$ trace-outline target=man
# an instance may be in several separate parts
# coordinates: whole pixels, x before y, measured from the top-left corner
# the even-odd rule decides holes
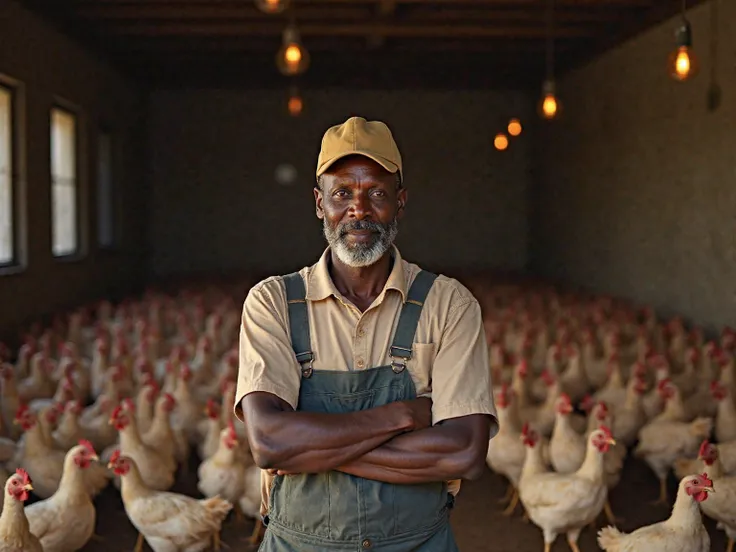
[[[246,424],[253,457],[263,471],[263,520],[267,528],[260,550],[274,552],[351,551],[374,548],[388,552],[450,552],[457,549],[448,519],[461,479],[474,479],[484,471],[488,440],[498,432],[489,374],[488,351],[479,304],[467,289],[454,279],[435,275],[403,260],[393,243],[407,200],[401,157],[391,132],[384,123],[353,117],[325,132],[318,160],[314,193],[317,217],[322,220],[328,247],[316,264],[291,275],[266,279],[251,289],[244,303],[240,342],[240,361],[235,412]]]

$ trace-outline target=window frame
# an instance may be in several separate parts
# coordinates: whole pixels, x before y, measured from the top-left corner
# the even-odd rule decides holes
[[[0,73],[0,86],[10,93],[10,137],[11,143],[10,160],[11,164],[10,179],[11,191],[12,245],[13,256],[9,262],[0,263],[0,276],[15,274],[25,271],[27,267],[27,236],[26,213],[26,188],[25,109],[25,87],[22,82],[4,73]]]
[[[55,97],[48,111],[49,167],[49,173],[50,229],[50,247],[49,252],[54,260],[60,262],[75,262],[84,259],[87,254],[87,240],[86,225],[88,220],[86,194],[86,165],[87,157],[84,114],[80,107],[62,98]],[[53,250],[53,211],[54,207],[53,202],[54,177],[53,166],[53,146],[52,142],[53,130],[53,114],[55,110],[63,111],[73,116],[75,121],[75,158],[74,162],[75,174],[75,217],[76,247],[73,252],[61,255],[55,254]]]

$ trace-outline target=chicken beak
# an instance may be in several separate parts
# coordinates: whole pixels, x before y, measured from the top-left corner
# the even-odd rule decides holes
[[[612,438],[608,440],[608,443],[613,446],[617,445],[616,444],[616,440]]]
[[[715,489],[711,486],[706,486],[708,487],[703,487],[703,490],[709,493],[714,493],[715,491]]]
[[[97,461],[98,463],[99,459],[98,455],[95,454],[90,456],[90,460]]]
[[[113,469],[114,467],[114,466],[112,462],[108,462],[107,467],[109,469]]]
[[[33,487],[30,483],[23,486],[24,490],[31,491],[33,491]]]

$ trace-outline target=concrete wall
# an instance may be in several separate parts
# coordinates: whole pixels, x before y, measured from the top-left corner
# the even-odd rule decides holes
[[[0,0],[0,72],[22,82],[25,95],[23,145],[25,152],[25,181],[22,185],[26,199],[21,215],[25,217],[27,267],[18,273],[0,275],[0,337],[14,336],[18,325],[65,307],[106,295],[114,296],[140,286],[145,275],[143,261],[146,220],[144,187],[141,179],[144,153],[143,94],[136,86],[119,75],[103,62],[13,0]],[[49,110],[58,97],[81,108],[80,130],[83,136],[82,191],[86,216],[82,228],[87,253],[80,259],[59,261],[51,253],[50,161]],[[117,142],[114,178],[118,189],[121,243],[118,252],[98,252],[96,244],[96,137],[99,124],[110,125]]]
[[[565,119],[547,128],[535,145],[535,191],[533,200],[531,266],[540,274],[648,303],[666,313],[679,312],[706,326],[736,323],[736,75],[736,2],[721,0],[719,73],[723,92],[721,109],[711,113],[706,108],[706,93],[709,82],[709,3],[690,12],[695,44],[702,66],[698,79],[688,83],[675,83],[666,76],[665,61],[673,46],[675,19],[655,28],[560,81],[560,97],[566,108]]]
[[[528,123],[533,105],[528,96],[515,92],[371,91],[304,91],[305,111],[299,118],[289,118],[285,108],[286,93],[239,91],[158,91],[152,92],[149,110],[152,200],[151,228],[152,266],[155,276],[214,270],[252,270],[262,274],[289,270],[314,262],[324,247],[320,223],[315,217],[312,190],[317,155],[323,130],[355,114],[386,121],[393,130],[403,155],[409,196],[408,211],[397,239],[403,255],[428,267],[473,269],[477,268],[524,269],[527,258],[527,198],[531,131],[521,135],[503,154],[493,148],[494,133],[505,128],[508,117],[518,116]],[[273,172],[279,163],[292,163],[299,173],[295,184],[285,187],[276,183]]]

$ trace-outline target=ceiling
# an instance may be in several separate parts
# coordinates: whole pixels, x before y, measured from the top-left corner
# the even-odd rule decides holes
[[[310,69],[298,79],[303,86],[350,86],[372,88],[422,87],[459,88],[511,88],[539,86],[545,74],[545,50],[548,34],[548,0],[295,0],[292,12],[311,59]],[[138,79],[160,86],[241,86],[258,88],[283,87],[286,80],[276,69],[275,55],[281,44],[281,33],[291,17],[287,14],[263,14],[251,0],[23,0],[25,4]],[[553,24],[555,70],[558,74],[578,66],[641,31],[678,13],[682,0],[555,0]],[[689,8],[703,0],[690,0]]]

